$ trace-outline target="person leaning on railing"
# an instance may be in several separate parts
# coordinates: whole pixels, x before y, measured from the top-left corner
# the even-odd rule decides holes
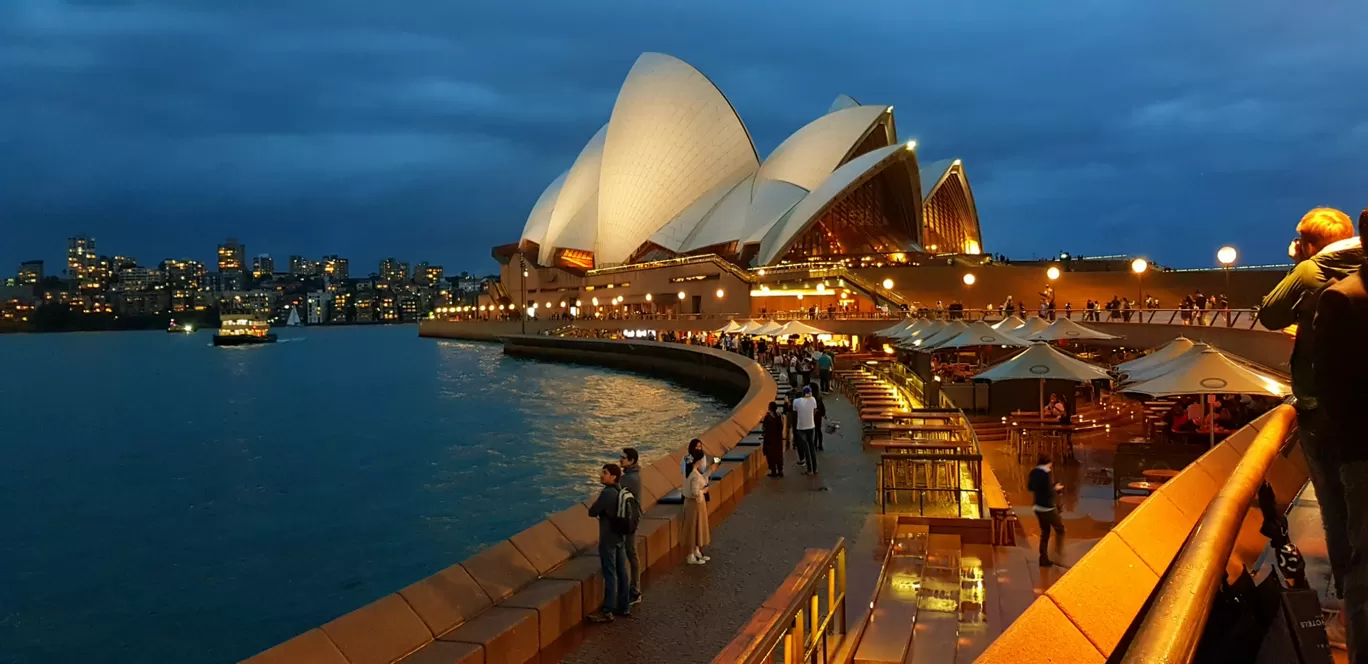
[[[1320,296],[1313,325],[1317,343],[1314,358],[1316,389],[1324,415],[1326,441],[1337,448],[1339,477],[1343,491],[1345,526],[1349,554],[1343,578],[1335,581],[1342,586],[1344,608],[1335,624],[1328,625],[1328,633],[1347,626],[1347,642],[1352,661],[1362,653],[1368,656],[1368,447],[1363,443],[1368,428],[1364,408],[1368,401],[1368,292],[1364,279],[1368,274],[1368,260],[1361,259],[1358,270],[1324,291]],[[1359,217],[1360,235],[1368,221],[1368,208]]]
[[[1337,471],[1340,467],[1336,446],[1326,436],[1324,412],[1320,409],[1315,376],[1316,336],[1313,325],[1318,297],[1326,287],[1356,271],[1365,258],[1361,243],[1354,235],[1352,222],[1344,212],[1330,208],[1315,208],[1307,213],[1297,225],[1298,236],[1289,247],[1289,254],[1298,263],[1264,298],[1258,313],[1258,321],[1269,330],[1283,330],[1295,327],[1295,340],[1291,358],[1291,381],[1296,404],[1300,442],[1308,463],[1309,474],[1320,504],[1336,596],[1343,597],[1345,576],[1350,555],[1346,529],[1347,520],[1344,487]]]

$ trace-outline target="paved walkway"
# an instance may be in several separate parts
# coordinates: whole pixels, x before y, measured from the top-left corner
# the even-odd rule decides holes
[[[735,511],[714,528],[709,565],[697,566],[679,564],[645,580],[645,601],[633,609],[634,617],[607,625],[589,625],[581,630],[583,641],[561,660],[570,664],[610,662],[667,662],[674,663],[711,662],[798,563],[806,548],[829,548],[841,537],[848,539],[848,618],[852,623],[872,596],[886,544],[880,532],[876,503],[876,453],[862,451],[858,414],[846,399],[835,393],[825,396],[829,416],[842,424],[839,434],[827,434],[819,461],[820,480],[803,476],[791,449],[788,453],[784,479],[764,478],[743,497]]]

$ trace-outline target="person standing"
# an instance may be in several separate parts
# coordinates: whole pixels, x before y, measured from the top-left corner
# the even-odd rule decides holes
[[[1289,247],[1289,253],[1298,263],[1263,299],[1257,315],[1259,323],[1271,330],[1293,329],[1295,336],[1290,363],[1292,389],[1296,402],[1299,441],[1306,459],[1310,478],[1318,499],[1336,597],[1343,598],[1351,552],[1349,543],[1347,501],[1339,470],[1343,466],[1338,447],[1325,438],[1328,423],[1320,406],[1316,375],[1317,337],[1314,324],[1318,298],[1326,287],[1358,270],[1365,258],[1360,239],[1354,236],[1352,223],[1346,213],[1330,208],[1314,208],[1302,218],[1296,228],[1298,236]],[[1326,348],[1323,352],[1334,353],[1340,348]]]
[[[814,445],[815,423],[817,404],[812,395],[812,390],[810,386],[803,387],[802,396],[794,401],[793,408],[796,417],[795,432],[795,444],[798,448],[800,457],[807,467],[805,474],[817,474],[817,462]]]
[[[1039,566],[1048,568],[1063,559],[1062,553],[1064,533],[1064,528],[1057,506],[1057,497],[1062,485],[1055,482],[1052,473],[1052,461],[1048,455],[1039,455],[1038,464],[1030,473],[1028,479],[1028,489],[1033,495],[1033,510],[1037,518],[1041,532],[1039,548]],[[1051,560],[1048,553],[1051,530],[1056,533],[1055,550],[1056,560]]]
[[[707,455],[700,439],[695,438],[690,441],[686,452],[681,462],[681,472],[686,482],[691,470],[691,457],[697,455],[703,457],[704,461],[704,469],[705,477],[710,468]]]
[[[823,450],[823,420],[825,419],[826,411],[823,397],[821,395],[820,391],[815,391],[812,396],[816,401],[817,406],[814,412],[814,448],[818,451]]]
[[[1337,473],[1343,492],[1344,529],[1348,546],[1348,558],[1343,571],[1343,607],[1336,618],[1326,621],[1327,635],[1332,645],[1346,648],[1353,663],[1368,659],[1368,450],[1362,443],[1368,423],[1363,406],[1368,402],[1368,382],[1363,381],[1368,372],[1368,338],[1368,259],[1364,259],[1357,271],[1321,292],[1313,324],[1316,342],[1313,360],[1315,393],[1318,397],[1324,424],[1322,447],[1333,449],[1330,455],[1338,461]],[[1364,209],[1358,219],[1360,236],[1368,220],[1368,209]]]
[[[642,483],[639,462],[639,454],[636,449],[629,447],[622,449],[619,463],[622,469],[621,488],[626,490],[639,501],[642,494]],[[628,565],[630,594],[629,607],[640,603],[643,598],[641,591],[641,564],[637,549],[636,536],[624,537],[624,549]]]
[[[766,458],[769,469],[768,477],[783,477],[784,455],[784,422],[779,410],[779,406],[772,403],[762,423],[762,451]]]
[[[830,351],[820,353],[817,359],[817,365],[820,377],[820,388],[823,393],[830,393],[830,382],[834,361]]]
[[[591,622],[601,623],[612,622],[616,616],[630,617],[630,585],[623,536],[613,531],[612,520],[617,516],[622,469],[617,465],[612,463],[603,465],[600,475],[600,483],[604,486],[598,497],[588,510],[589,516],[598,519],[599,537],[598,548],[604,581],[604,601],[599,611],[588,616]]]
[[[705,468],[706,457],[701,455],[687,457],[691,469],[684,488],[684,513],[683,530],[685,550],[689,552],[685,559],[688,564],[699,565],[706,564],[711,558],[702,554],[702,548],[710,544],[710,527],[706,499],[707,480]]]

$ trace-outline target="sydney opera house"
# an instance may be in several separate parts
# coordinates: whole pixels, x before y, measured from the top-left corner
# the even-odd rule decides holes
[[[609,120],[588,142],[568,169],[548,185],[531,210],[516,249],[539,265],[577,270],[642,263],[680,256],[715,254],[745,268],[814,260],[853,259],[924,254],[976,254],[981,252],[981,236],[971,190],[960,160],[942,160],[920,167],[916,142],[899,142],[891,106],[861,104],[845,94],[838,97],[827,112],[796,131],[762,161],[745,125],[722,92],[698,70],[671,56],[647,52],[636,61],[622,86]]]

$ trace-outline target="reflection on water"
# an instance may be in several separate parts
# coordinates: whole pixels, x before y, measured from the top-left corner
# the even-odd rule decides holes
[[[7,510],[0,542],[0,662],[219,662],[239,660],[461,560],[486,543],[507,537],[594,492],[597,466],[617,459],[619,447],[636,446],[648,462],[722,419],[728,404],[659,380],[617,371],[506,358],[497,345],[420,340],[412,327],[279,329],[283,343],[233,353],[207,345],[203,336],[142,333],[0,336],[0,356],[12,380],[0,381],[7,417],[0,441],[0,503]]]

